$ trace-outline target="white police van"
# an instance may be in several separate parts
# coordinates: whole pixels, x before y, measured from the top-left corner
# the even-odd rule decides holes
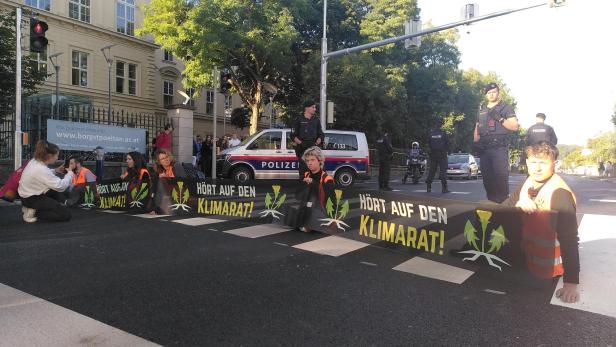
[[[298,160],[295,153],[293,140],[291,138],[292,129],[266,129],[245,140],[238,146],[224,150],[217,158],[217,171],[221,177],[234,179],[239,182],[243,182],[253,179],[299,179]],[[369,151],[365,134],[360,132],[335,130],[324,130],[324,154],[326,158],[324,168],[336,181],[340,186],[350,186],[358,179],[367,179],[369,172]]]

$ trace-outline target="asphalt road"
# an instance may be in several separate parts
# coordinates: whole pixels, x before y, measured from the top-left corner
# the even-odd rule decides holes
[[[0,205],[0,283],[160,345],[238,346],[319,345],[388,346],[429,345],[475,346],[480,345],[538,345],[613,346],[616,341],[616,318],[549,304],[556,284],[523,282],[479,270],[461,285],[393,270],[414,255],[368,246],[335,258],[292,247],[330,236],[317,233],[309,234],[287,231],[254,238],[237,236],[229,233],[248,226],[236,221],[223,221],[197,226],[174,223],[183,217],[144,219],[129,215],[75,210],[72,222],[59,224],[23,224],[18,206]],[[597,213],[614,209],[610,203],[585,201],[592,198],[611,199],[616,186],[613,182],[568,178],[583,204],[579,207]],[[482,199],[481,181],[451,182],[450,190],[470,193],[450,194],[457,199]],[[3,307],[0,293],[0,346],[3,334],[15,337],[16,312]],[[420,187],[392,183],[393,188],[414,191]]]

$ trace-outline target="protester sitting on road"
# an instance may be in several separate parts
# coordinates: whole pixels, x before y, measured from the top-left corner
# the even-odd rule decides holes
[[[53,170],[47,167],[56,162],[59,155],[59,146],[40,139],[36,144],[35,148],[34,157],[28,164],[23,172],[19,183],[18,192],[22,201],[23,220],[30,223],[38,220],[47,221],[68,221],[71,217],[71,213],[66,207],[61,204],[66,200],[63,192],[67,190],[71,184],[74,175],[73,171],[74,169],[73,164],[69,164],[66,175],[61,179],[55,175]],[[64,164],[55,169],[56,173],[63,173],[65,170]]]
[[[139,181],[150,180],[150,175],[147,169],[145,161],[141,153],[137,152],[129,152],[126,157],[127,169],[124,173],[120,176],[123,180],[135,183]]]
[[[176,163],[173,155],[170,151],[166,150],[161,150],[157,152],[156,157],[155,170],[158,175],[158,177],[165,178],[185,177],[186,175],[184,168],[178,163]]]
[[[302,156],[302,160],[307,164],[308,171],[304,173],[303,181],[307,186],[307,196],[305,200],[306,204],[305,206],[300,206],[300,213],[303,209],[304,212],[310,210],[314,211],[321,210],[325,207],[326,191],[331,191],[334,184],[334,179],[323,170],[323,166],[325,161],[325,157],[321,149],[315,145],[305,150]],[[304,224],[304,232],[311,232],[310,227],[306,224]],[[320,209],[312,209],[312,208],[317,202],[320,206]],[[309,218],[302,218],[306,220]]]
[[[67,205],[71,206],[77,203],[80,199],[87,184],[97,182],[97,177],[89,169],[83,166],[83,159],[79,156],[71,156],[69,159],[69,166],[74,167],[74,174],[71,187],[69,189],[68,196]]]
[[[559,175],[555,174],[555,165],[558,155],[558,149],[553,145],[547,142],[541,142],[526,148],[526,162],[529,176],[523,184],[513,195],[503,202],[503,204],[520,208],[523,212],[522,248],[525,253],[527,265],[531,273],[540,277],[549,278],[563,276],[564,286],[556,291],[556,295],[564,302],[572,303],[579,300],[579,293],[577,289],[580,269],[578,243],[578,229],[576,215],[576,197],[569,187]],[[548,214],[540,212],[549,210],[558,212],[555,228],[553,227]]]

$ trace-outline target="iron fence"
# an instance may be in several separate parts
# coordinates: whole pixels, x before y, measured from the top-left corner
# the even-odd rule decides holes
[[[47,131],[47,120],[51,119],[81,123],[90,123],[122,127],[141,128],[146,130],[146,143],[151,144],[153,140],[169,121],[166,115],[158,115],[147,113],[128,112],[124,110],[113,110],[109,115],[107,109],[95,107],[91,105],[71,105],[61,106],[57,115],[49,102],[33,101],[24,104],[22,111],[22,131],[25,135],[22,152],[23,159],[28,159],[32,157],[36,142],[40,139],[46,139]],[[15,126],[14,121],[14,110],[8,109],[0,113],[0,159],[13,159]],[[95,160],[94,153],[87,151],[73,151],[63,150],[59,159],[65,159],[73,155],[82,156],[86,161]],[[106,153],[105,161],[123,161],[124,153]]]

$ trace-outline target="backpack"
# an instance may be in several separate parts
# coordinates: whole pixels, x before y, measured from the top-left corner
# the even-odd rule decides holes
[[[20,167],[9,176],[7,181],[4,186],[0,187],[0,198],[4,200],[9,202],[13,202],[18,195],[19,182],[22,175],[23,171],[29,162],[29,159]]]

